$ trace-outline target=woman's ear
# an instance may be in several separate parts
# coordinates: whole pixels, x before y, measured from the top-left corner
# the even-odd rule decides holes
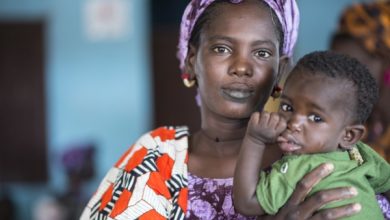
[[[364,125],[359,124],[355,125],[347,126],[344,130],[343,135],[342,133],[341,139],[339,143],[339,147],[345,150],[351,149],[353,146],[355,144],[363,137],[366,131],[366,129]]]
[[[195,77],[195,72],[194,68],[195,64],[196,48],[192,45],[189,45],[189,48],[187,56],[185,60],[185,67],[186,73],[190,74],[191,79],[194,79]]]

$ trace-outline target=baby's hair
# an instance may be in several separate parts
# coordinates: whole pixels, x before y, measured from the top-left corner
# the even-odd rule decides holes
[[[202,29],[209,24],[209,22],[218,14],[218,8],[217,6],[222,3],[228,3],[231,1],[227,0],[216,0],[207,7],[196,22],[193,29],[189,42],[193,46],[197,47],[199,46],[200,36]],[[269,10],[272,17],[272,20],[274,24],[277,36],[278,36],[278,41],[280,42],[279,49],[280,54],[282,54],[283,49],[284,37],[283,29],[281,24],[276,14],[270,6],[261,0],[258,0],[260,4]]]
[[[294,69],[297,68],[303,68],[312,74],[321,74],[331,78],[344,79],[353,83],[357,100],[357,105],[355,109],[354,119],[359,123],[364,123],[371,113],[373,107],[379,97],[378,87],[375,80],[372,76],[369,71],[364,65],[354,58],[338,53],[330,51],[316,51],[306,55],[300,59]]]

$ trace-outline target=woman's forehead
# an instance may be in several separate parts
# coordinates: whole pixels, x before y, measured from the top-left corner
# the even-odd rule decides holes
[[[245,1],[240,4],[232,4],[226,3],[216,6],[215,13],[202,29],[202,35],[207,34],[210,38],[210,35],[229,35],[234,36],[243,34],[248,35],[253,35],[254,39],[261,40],[266,40],[277,41],[278,37],[276,27],[273,22],[270,9],[266,7],[263,3],[258,3],[261,1]]]

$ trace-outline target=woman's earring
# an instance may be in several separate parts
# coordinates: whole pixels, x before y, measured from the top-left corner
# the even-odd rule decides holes
[[[190,74],[186,73],[183,73],[181,76],[183,80],[184,85],[188,88],[189,88],[193,87],[196,83],[196,80],[190,80]]]
[[[282,88],[278,85],[275,85],[271,94],[271,96],[275,99],[279,98],[280,97],[282,92]]]

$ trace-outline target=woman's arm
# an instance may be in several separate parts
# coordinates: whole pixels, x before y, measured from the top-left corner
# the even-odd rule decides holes
[[[334,201],[350,198],[357,195],[357,189],[350,187],[344,187],[320,191],[306,198],[307,195],[316,184],[322,179],[328,175],[333,171],[333,164],[322,164],[304,176],[297,185],[296,188],[288,201],[279,211],[275,216],[268,216],[260,219],[265,219],[286,220],[284,219],[293,220],[297,219],[301,220],[312,219],[310,220],[320,219],[338,219],[344,217],[350,216],[357,213],[361,210],[361,205],[356,203],[334,208],[326,209],[318,211],[322,206]]]
[[[249,122],[246,134],[242,143],[240,152],[235,171],[233,193],[234,205],[237,211],[245,215],[263,215],[264,211],[256,196],[256,190],[259,179],[264,151],[267,145],[265,144],[274,143],[276,138],[286,127],[286,122],[279,114],[275,113],[261,112],[263,113],[257,112],[253,113]]]

